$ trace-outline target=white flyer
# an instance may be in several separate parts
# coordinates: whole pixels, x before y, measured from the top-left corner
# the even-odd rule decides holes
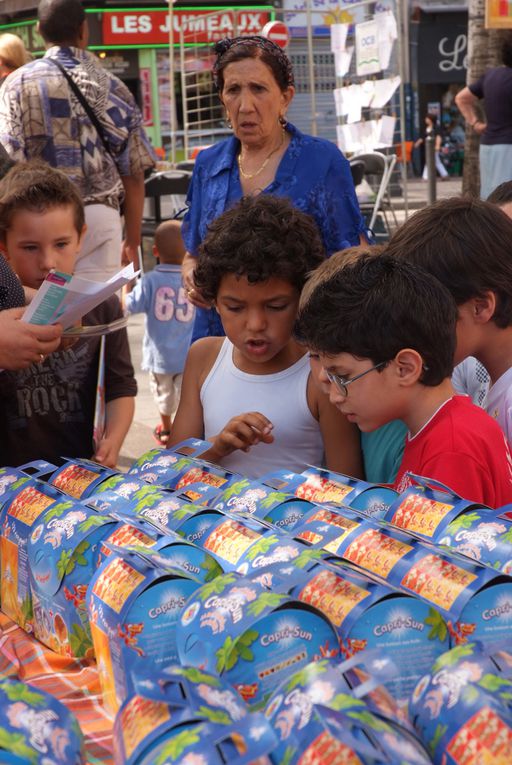
[[[135,272],[131,263],[105,282],[94,282],[75,276],[55,271],[50,272],[40,287],[23,315],[22,320],[30,323],[39,325],[60,323],[65,330],[73,326],[86,314],[109,297],[117,292],[126,284],[133,280],[140,272]]]
[[[381,69],[379,54],[379,36],[378,25],[375,20],[370,20],[356,25],[355,30],[356,52],[356,68],[358,76],[378,73]]]
[[[335,51],[334,55],[335,61],[335,73],[336,77],[344,77],[349,71],[353,53],[354,51],[354,46],[350,46],[344,51]]]
[[[334,53],[338,51],[346,51],[346,41],[349,28],[349,24],[330,24],[331,40],[331,51]]]

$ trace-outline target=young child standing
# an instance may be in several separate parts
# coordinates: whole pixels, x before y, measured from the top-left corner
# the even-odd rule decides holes
[[[149,371],[150,387],[162,421],[154,428],[154,436],[159,444],[165,446],[169,439],[171,424],[179,403],[184,365],[191,339],[195,309],[188,300],[181,276],[181,265],[186,250],[181,235],[181,223],[175,219],[160,224],[156,230],[152,254],[160,261],[153,271],[143,276],[126,299],[126,311],[131,314],[143,312],[146,316],[143,350],[142,369]]]
[[[171,432],[171,445],[189,437],[203,437],[212,442],[212,448],[203,456],[232,470],[256,477],[280,468],[301,472],[308,464],[319,465],[324,463],[331,469],[359,477],[362,471],[358,432],[329,402],[312,378],[306,349],[297,343],[291,335],[302,287],[309,272],[321,263],[325,256],[319,233],[312,218],[297,210],[287,199],[266,195],[244,198],[212,223],[202,245],[194,277],[197,287],[216,307],[227,336],[203,338],[191,346],[185,367],[182,396]]]
[[[409,431],[402,461],[394,485],[401,492],[410,484],[409,472],[440,481],[465,498],[497,507],[512,501],[512,458],[499,426],[467,397],[455,395],[450,381],[456,340],[457,308],[447,289],[419,267],[384,254],[377,257],[363,256],[348,266],[341,257],[338,271],[314,290],[300,307],[296,328],[297,335],[318,357],[323,368],[320,376],[333,404],[363,431],[370,432],[393,420],[403,420]],[[332,258],[327,267],[333,269]]]
[[[105,337],[105,377],[106,423],[104,434],[97,448],[93,450],[93,430],[100,343],[100,337],[81,338],[72,345],[47,356],[40,354],[40,361],[19,372],[1,372],[0,380],[0,464],[15,466],[37,458],[60,464],[62,457],[87,457],[112,467],[116,465],[119,452],[133,417],[136,384],[131,363],[126,330],[120,330]],[[83,205],[75,186],[64,174],[39,161],[17,164],[0,182],[0,248],[25,287],[38,289],[51,269],[72,274],[85,227]],[[114,296],[83,317],[83,325],[105,324],[123,316],[118,299]]]
[[[512,237],[512,222],[504,212],[489,202],[461,197],[444,200],[415,213],[393,236],[386,249],[388,253],[421,266],[438,279],[451,293],[458,307],[456,363],[473,356],[484,368],[472,361],[455,368],[454,385],[469,394],[495,418],[505,434],[508,444],[512,445],[512,260],[510,252]],[[484,369],[490,377],[489,388]]]

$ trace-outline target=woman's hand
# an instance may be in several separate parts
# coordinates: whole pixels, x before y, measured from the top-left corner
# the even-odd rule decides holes
[[[256,412],[250,412],[241,414],[231,419],[220,433],[215,437],[208,439],[213,443],[213,447],[207,452],[209,460],[213,458],[221,459],[227,456],[238,449],[248,453],[251,447],[261,442],[269,444],[275,440],[272,434],[273,424],[263,414]]]
[[[473,125],[473,129],[476,134],[478,135],[482,135],[485,131],[487,128],[487,123],[483,121],[477,120]]]
[[[21,321],[25,308],[18,308],[0,311],[0,369],[16,370],[25,368],[35,363],[40,363],[49,354],[57,350],[61,341],[62,325],[35,325]]]
[[[200,292],[196,289],[194,281],[194,275],[197,259],[187,252],[184,257],[181,269],[182,269],[182,280],[187,293],[188,300],[194,305],[201,308],[208,309],[212,307],[210,302],[205,300]]]

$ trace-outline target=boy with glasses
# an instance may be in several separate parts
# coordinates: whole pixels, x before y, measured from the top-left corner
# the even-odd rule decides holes
[[[341,252],[319,268],[329,269],[330,277],[320,283],[301,300],[295,331],[297,337],[317,356],[322,368],[319,378],[334,405],[364,432],[370,432],[394,420],[402,420],[408,429],[404,456],[393,487],[402,492],[411,482],[408,472],[440,481],[466,499],[496,507],[509,503],[512,498],[512,458],[499,426],[467,397],[455,395],[450,381],[456,340],[457,308],[449,292],[435,279],[419,268],[384,254],[379,256],[365,255],[348,264]]]

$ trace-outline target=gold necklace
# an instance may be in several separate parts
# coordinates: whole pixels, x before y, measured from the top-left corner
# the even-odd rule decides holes
[[[271,158],[275,153],[281,149],[284,143],[285,137],[285,133],[283,130],[280,144],[270,152],[260,167],[255,172],[251,173],[245,172],[242,166],[241,149],[237,157],[238,165],[240,173],[244,179],[252,179],[258,176],[266,167]]]

